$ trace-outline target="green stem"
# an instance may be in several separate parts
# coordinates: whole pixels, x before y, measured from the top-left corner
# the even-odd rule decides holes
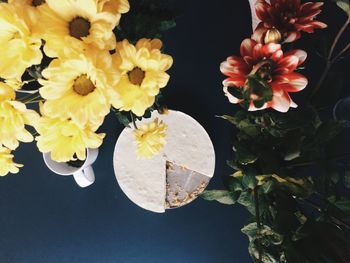
[[[306,204],[315,209],[320,213],[322,213],[324,210],[319,205],[312,201],[307,199],[298,199],[300,201]],[[350,225],[346,223],[346,222],[341,219],[338,218],[334,216],[330,216],[334,223],[338,225],[342,226],[348,230],[350,230]],[[297,199],[295,196],[294,198]],[[327,201],[328,203],[328,200]]]
[[[338,33],[331,47],[330,52],[327,59],[329,61],[331,60],[333,53],[338,42],[340,38],[345,31],[347,27],[350,23],[350,16],[348,16],[348,18]]]
[[[31,80],[27,80],[23,81],[24,86],[26,84],[28,84],[34,82],[38,81],[36,80],[38,79],[29,79]]]
[[[310,98],[312,99],[321,87],[328,74],[330,69],[336,60],[334,58],[332,61],[332,56],[334,52],[336,46],[340,38],[350,23],[350,15],[342,27],[339,31],[334,40],[327,58],[326,66],[316,86],[316,87],[312,93]],[[339,55],[339,54],[335,57],[337,58]],[[341,53],[343,52],[342,50]]]
[[[33,100],[29,102],[24,103],[26,104],[31,104],[38,103],[44,101],[44,99],[39,99],[37,100]]]
[[[138,129],[137,124],[136,126],[136,121],[133,113],[131,111],[130,113],[131,118],[134,128],[137,129]]]
[[[320,162],[325,160],[321,159],[318,159],[320,160],[315,160],[311,161],[298,163],[292,164],[285,166],[285,168],[290,168],[301,167],[310,165],[314,165],[320,163]],[[346,153],[348,154],[343,154],[335,156],[328,157],[326,161],[334,161],[345,158],[350,157],[350,154]]]
[[[348,49],[350,49],[350,43],[337,55],[334,59],[333,58],[331,62],[334,63],[341,58],[342,55],[346,53],[344,52],[347,52]]]
[[[33,94],[31,94],[18,100],[21,102],[25,104],[27,104],[33,102],[33,101],[42,99],[41,95],[39,95],[41,94],[37,92]]]
[[[259,198],[258,187],[255,187],[253,191],[254,197],[255,206],[255,210],[257,226],[259,230],[259,232],[262,230],[262,226],[260,217],[260,213]],[[262,260],[262,247],[260,237],[258,239],[258,251],[259,255],[258,262],[260,263],[264,262]]]

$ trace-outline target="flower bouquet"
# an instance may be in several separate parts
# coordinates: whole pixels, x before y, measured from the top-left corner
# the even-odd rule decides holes
[[[87,148],[98,148],[106,135],[98,131],[106,116],[112,109],[121,123],[127,126],[136,119],[150,116],[152,110],[162,110],[160,103],[160,90],[166,86],[170,76],[165,72],[173,65],[172,57],[162,53],[161,33],[175,25],[174,18],[177,12],[165,5],[140,1],[114,0],[10,0],[0,2],[0,43],[3,51],[0,67],[0,175],[4,176],[10,173],[17,173],[22,165],[15,163],[13,153],[18,147],[20,142],[30,142],[35,139],[39,150],[44,153],[50,153],[53,160],[57,162],[85,161]],[[166,124],[155,122],[143,127],[135,133],[140,157],[148,157],[157,152],[163,143],[163,136],[152,136],[153,132],[162,135],[166,129]],[[163,14],[160,19],[159,13]]]
[[[337,65],[344,63],[345,57],[349,54],[350,44],[340,42],[350,23],[350,6],[348,0],[328,1],[324,7],[334,10],[345,22],[331,43],[320,48],[327,36],[318,30],[315,44],[308,33],[313,33],[318,29],[324,29],[328,26],[315,18],[321,13],[322,2],[303,2],[299,0],[257,0],[250,1],[253,8],[253,21],[256,21],[253,34],[242,42],[240,49],[240,56],[230,56],[221,65],[220,70],[226,77],[223,83],[225,95],[232,104],[238,104],[240,108],[233,116],[225,115],[221,117],[232,123],[236,131],[233,143],[234,159],[227,164],[235,171],[225,179],[226,190],[205,191],[202,198],[230,205],[238,203],[244,206],[249,212],[248,224],[241,231],[249,237],[249,251],[254,262],[289,262],[293,263],[322,262],[350,262],[350,227],[349,223],[350,215],[349,176],[350,168],[348,145],[349,122],[348,99],[343,98],[349,94],[336,84],[346,77],[336,77],[348,68],[341,67],[334,72]],[[312,66],[307,56],[308,52],[316,62],[320,57],[325,65],[321,72],[316,73],[319,79],[309,81],[303,72]],[[336,96],[335,100],[324,92],[331,89]],[[310,48],[306,51],[295,48],[299,45]]]

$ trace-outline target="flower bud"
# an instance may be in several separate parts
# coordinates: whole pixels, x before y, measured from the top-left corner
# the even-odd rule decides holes
[[[281,42],[282,38],[282,36],[279,30],[275,28],[272,28],[267,31],[265,35],[264,42],[266,44],[273,43],[277,44]]]

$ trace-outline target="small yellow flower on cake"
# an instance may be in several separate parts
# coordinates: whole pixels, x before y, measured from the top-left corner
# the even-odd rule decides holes
[[[41,45],[41,40],[38,36],[33,34],[33,28],[35,20],[29,11],[18,3],[9,4],[7,3],[0,3],[0,44],[1,50],[0,77],[4,79],[15,79],[20,80],[27,67],[41,63],[42,57],[42,53],[40,49]]]
[[[22,165],[14,163],[13,158],[15,157],[11,154],[11,150],[7,149],[7,148],[0,145],[0,176],[5,176],[9,173],[15,174],[19,172],[19,168],[23,166]]]
[[[120,16],[111,13],[104,10],[104,5],[95,0],[46,0],[47,5],[40,9],[41,13],[37,29],[37,33],[41,34],[46,43],[44,49],[45,53],[50,57],[59,57],[63,55],[68,55],[73,50],[80,52],[84,51],[88,46],[102,50],[111,50],[115,48],[116,40],[113,30],[118,24]]]
[[[173,61],[172,57],[161,53],[162,42],[158,39],[142,39],[137,42],[136,46],[130,44],[127,40],[117,43],[116,53],[113,55],[115,64],[117,65],[121,73],[121,78],[119,84],[114,87],[115,96],[112,102],[113,106],[118,109],[124,111],[131,111],[138,116],[143,116],[146,110],[154,104],[155,98],[159,93],[161,88],[165,87],[169,80],[169,76],[166,72],[172,65]]]
[[[0,144],[12,150],[14,150],[19,146],[19,142],[30,142],[34,139],[30,132],[27,131],[25,127],[26,125],[35,126],[38,120],[39,116],[35,111],[27,109],[25,104],[15,100],[15,94],[14,90],[4,83],[0,83]]]
[[[72,120],[47,117],[43,106],[41,106],[41,112],[43,116],[38,123],[36,129],[40,135],[36,139],[39,150],[44,153],[51,153],[51,157],[54,161],[61,162],[67,162],[78,159],[81,160],[86,160],[86,148],[97,148],[101,146],[105,134],[96,134],[94,129],[92,129],[89,125],[82,127],[78,125]]]
[[[134,135],[137,147],[137,155],[139,159],[146,158],[150,158],[159,153],[163,148],[166,143],[166,137],[167,125],[160,120],[156,119],[150,123],[146,124],[139,128],[134,130]]]
[[[111,104],[108,94],[108,90],[117,85],[119,81],[120,75],[118,69],[113,65],[111,56],[108,51],[94,51],[90,50],[84,54],[76,55],[75,57],[54,59],[46,69],[41,73],[45,79],[38,80],[41,83],[40,94],[46,101],[43,106],[48,117],[56,118],[72,119],[76,124],[83,127],[88,124],[97,129],[103,122],[105,117],[110,111]]]

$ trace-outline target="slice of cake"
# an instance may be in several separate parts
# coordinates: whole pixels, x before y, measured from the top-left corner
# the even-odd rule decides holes
[[[166,166],[166,209],[177,208],[187,204],[193,201],[206,188],[211,178],[207,176],[191,170],[187,169],[186,167],[180,166],[172,162],[167,161]]]

